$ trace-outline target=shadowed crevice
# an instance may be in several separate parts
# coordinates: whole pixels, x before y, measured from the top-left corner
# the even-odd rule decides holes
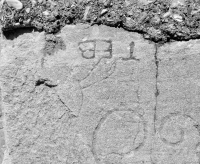
[[[53,88],[57,86],[57,84],[53,84],[50,80],[46,79],[38,79],[35,84],[36,88],[38,86],[44,85],[50,88]]]
[[[38,28],[32,27],[19,27],[21,28],[16,28],[11,30],[3,31],[3,34],[5,38],[9,40],[13,40],[18,37],[24,34],[28,33],[37,32],[41,32],[41,30],[36,29]]]

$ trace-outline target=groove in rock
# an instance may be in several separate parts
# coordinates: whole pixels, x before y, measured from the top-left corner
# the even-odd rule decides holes
[[[159,69],[159,60],[157,56],[158,54],[158,49],[159,45],[157,44],[155,44],[155,52],[154,56],[156,68],[156,72],[155,79],[156,77],[155,92],[155,100],[154,115],[154,132],[156,132],[156,127],[157,113],[157,107],[158,101],[157,99],[159,95],[158,83]]]

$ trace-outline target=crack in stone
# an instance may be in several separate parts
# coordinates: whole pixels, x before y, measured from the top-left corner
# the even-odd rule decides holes
[[[159,60],[157,54],[158,56],[158,49],[159,45],[157,44],[155,44],[155,52],[154,56],[156,68],[156,73],[155,77],[156,79],[155,90],[156,88],[155,95],[155,100],[154,115],[154,133],[156,133],[156,127],[157,113],[157,105],[158,101],[157,99],[159,95],[158,83],[159,69]]]
[[[80,108],[78,113],[78,117],[79,116],[83,106],[84,96],[83,90],[80,85],[80,83],[79,83],[81,94],[81,103]]]

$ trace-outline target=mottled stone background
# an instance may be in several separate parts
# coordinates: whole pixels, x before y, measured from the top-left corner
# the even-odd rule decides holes
[[[4,127],[7,149],[5,160],[13,164],[45,163],[68,164],[78,163],[83,164],[108,164],[112,163],[123,164],[141,163],[150,164],[169,164],[173,163],[180,164],[186,163],[191,164],[198,164],[200,159],[199,96],[199,44],[199,40],[176,42],[161,45],[145,40],[140,34],[128,32],[120,28],[113,28],[105,26],[92,26],[80,24],[66,26],[56,35],[34,32],[21,35],[13,40],[2,40],[2,47],[0,59],[2,102],[4,118]]]
[[[161,0],[125,0],[115,1],[109,0],[89,1],[75,1],[71,0],[63,1],[29,1],[21,0],[23,7],[15,8],[6,3],[0,11],[1,25],[5,36],[1,35],[0,60],[1,103],[0,110],[0,163],[7,164],[46,164],[50,163],[63,164],[131,164],[135,163],[156,164],[200,164],[200,116],[199,93],[200,81],[199,71],[200,67],[199,50],[200,43],[198,39],[200,35],[199,30],[200,13],[199,0],[173,0],[169,1]]]

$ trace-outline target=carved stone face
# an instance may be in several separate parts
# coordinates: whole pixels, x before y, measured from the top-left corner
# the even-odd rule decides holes
[[[54,36],[36,32],[22,35],[13,40],[3,40],[0,58],[0,74],[2,97],[1,103],[3,110],[7,144],[8,150],[7,155],[16,164],[21,163],[100,164],[115,164],[152,163],[169,164],[198,163],[200,158],[199,97],[200,78],[199,73],[200,66],[199,47],[199,40],[184,42],[176,42],[160,46],[143,39],[140,34],[128,32],[122,29],[103,26],[72,25],[64,27],[59,35]],[[63,40],[62,44],[65,48],[61,48],[50,54],[44,53],[47,37],[54,43],[56,36]]]

